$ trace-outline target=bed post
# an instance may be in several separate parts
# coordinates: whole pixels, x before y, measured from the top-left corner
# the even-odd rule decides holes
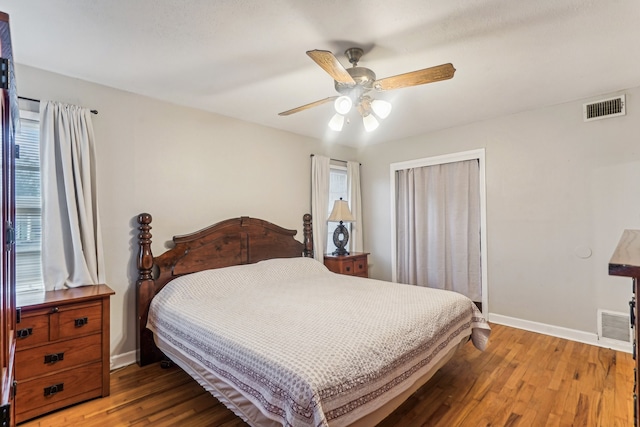
[[[138,355],[137,359],[139,365],[143,366],[158,360],[158,352],[153,341],[153,336],[150,330],[146,329],[148,311],[151,300],[155,294],[155,284],[152,277],[153,259],[151,248],[152,237],[150,224],[152,220],[152,216],[147,213],[141,213],[137,219],[140,232],[138,236],[139,240],[139,247],[137,261],[138,275],[138,279],[136,283],[137,293],[137,308],[138,330],[137,337]]]
[[[305,214],[303,217],[303,228],[304,246],[303,257],[314,257],[313,246],[312,220],[312,216],[309,214]]]

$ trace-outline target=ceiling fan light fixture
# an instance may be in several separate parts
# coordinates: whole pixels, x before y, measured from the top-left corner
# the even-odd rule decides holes
[[[347,70],[331,51],[323,50],[310,50],[305,53],[334,80],[334,86],[339,95],[332,96],[279,113],[280,116],[286,116],[333,101],[336,113],[330,120],[328,124],[329,128],[338,132],[342,130],[345,122],[350,123],[349,113],[354,106],[362,118],[365,131],[370,132],[379,127],[379,120],[384,120],[389,116],[392,109],[391,102],[373,99],[373,91],[387,91],[426,84],[451,79],[456,70],[451,63],[430,67],[379,79],[371,69],[357,65],[364,52],[362,48],[353,47],[346,50],[345,55],[353,66]]]
[[[388,101],[376,99],[371,102],[371,107],[373,111],[379,118],[384,119],[388,117],[392,109],[392,104]]]
[[[335,100],[334,105],[336,112],[339,114],[345,115],[346,114],[351,110],[353,102],[352,102],[351,98],[345,95],[342,95]]]
[[[331,119],[328,124],[329,128],[334,131],[339,132],[341,131],[344,125],[344,116],[341,115],[336,113]]]
[[[379,124],[378,120],[371,114],[370,114],[363,116],[363,121],[364,127],[367,132],[370,132],[378,128]]]

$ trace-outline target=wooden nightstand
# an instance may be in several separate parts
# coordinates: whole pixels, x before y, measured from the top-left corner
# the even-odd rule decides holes
[[[331,271],[336,273],[368,278],[368,257],[369,253],[352,253],[348,255],[338,256],[329,254],[325,254],[324,261],[325,266]]]
[[[17,382],[16,404],[16,423],[21,422],[51,411],[93,398],[108,396],[110,392],[110,297],[115,292],[106,285],[95,285],[63,290],[17,296],[17,306],[20,310],[19,321],[16,326],[17,332],[15,378]]]

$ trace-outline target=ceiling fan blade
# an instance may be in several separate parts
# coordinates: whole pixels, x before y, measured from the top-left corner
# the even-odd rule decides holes
[[[453,77],[456,70],[451,63],[441,65],[406,73],[381,79],[376,81],[373,86],[377,90],[390,90],[413,86],[435,82],[450,79]]]
[[[333,101],[339,97],[337,96],[333,96],[327,98],[310,103],[296,108],[279,113],[280,116],[285,116],[293,114],[322,104]]]
[[[313,50],[305,52],[312,59],[332,77],[336,81],[342,83],[355,85],[356,83],[348,72],[331,52],[322,50]]]

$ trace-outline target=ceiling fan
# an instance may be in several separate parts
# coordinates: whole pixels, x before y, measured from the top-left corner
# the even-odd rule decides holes
[[[339,95],[329,97],[279,113],[280,116],[286,116],[333,101],[336,113],[328,124],[330,128],[337,131],[342,130],[346,115],[354,104],[362,116],[365,129],[371,131],[378,127],[379,123],[376,117],[383,119],[387,117],[391,110],[391,104],[386,101],[372,98],[371,93],[375,91],[385,91],[420,85],[444,80],[451,79],[456,71],[451,63],[441,65],[389,77],[378,79],[373,71],[364,67],[359,67],[358,63],[364,52],[361,48],[353,47],[345,50],[345,55],[352,65],[350,69],[345,69],[332,52],[321,50],[312,50],[305,53],[334,79],[334,86]]]

